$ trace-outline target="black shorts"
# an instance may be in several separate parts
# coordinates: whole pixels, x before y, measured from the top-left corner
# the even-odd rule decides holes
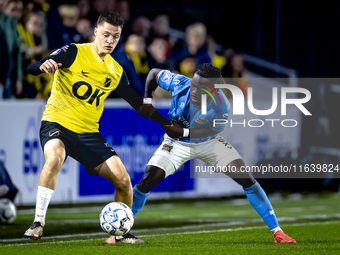
[[[40,139],[43,150],[46,143],[48,141],[55,138],[59,139],[65,144],[66,154],[65,161],[68,155],[70,156],[79,162],[84,166],[86,170],[88,175],[98,175],[93,169],[102,163],[112,156],[117,155],[117,154],[114,150],[105,140],[99,133],[92,133],[78,134],[65,128],[59,124],[54,122],[42,121],[40,131]]]

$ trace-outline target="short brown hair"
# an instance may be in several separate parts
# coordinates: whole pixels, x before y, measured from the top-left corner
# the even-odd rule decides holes
[[[107,11],[109,12],[105,12],[100,15],[97,22],[97,27],[105,22],[106,22],[114,26],[118,26],[123,27],[124,23],[124,20],[122,16],[118,13],[111,11]]]

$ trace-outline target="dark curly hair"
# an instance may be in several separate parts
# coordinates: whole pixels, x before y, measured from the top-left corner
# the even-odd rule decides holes
[[[203,63],[198,66],[195,72],[198,75],[205,78],[221,78],[221,70],[218,68],[209,63]]]
[[[123,27],[124,23],[124,20],[122,16],[118,13],[112,11],[108,11],[108,12],[101,13],[97,21],[97,26],[101,25],[105,22],[106,22],[114,26],[118,26]]]

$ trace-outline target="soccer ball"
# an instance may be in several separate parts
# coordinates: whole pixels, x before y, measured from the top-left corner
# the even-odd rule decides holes
[[[6,198],[2,198],[1,200],[0,198],[0,222],[7,223],[13,223],[16,218],[17,214],[16,210],[16,206],[14,204],[10,199]]]
[[[129,232],[132,227],[134,223],[133,213],[129,207],[125,204],[121,202],[113,202],[106,205],[102,210],[100,217],[100,225],[103,230],[110,235],[119,236],[123,235]]]

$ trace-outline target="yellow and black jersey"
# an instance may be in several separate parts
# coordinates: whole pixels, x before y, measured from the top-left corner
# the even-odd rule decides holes
[[[42,60],[32,63],[29,67],[28,72],[35,75],[42,73],[39,69],[40,65],[48,59],[52,59],[56,62],[63,65],[55,72],[51,95],[47,103],[45,111],[41,120],[55,122],[70,130],[79,134],[98,132],[99,125],[98,123],[104,108],[104,100],[113,90],[137,110],[142,103],[142,98],[131,88],[123,68],[108,54],[103,61],[95,50],[93,42],[86,44],[73,44],[65,46],[55,51],[48,57]]]

